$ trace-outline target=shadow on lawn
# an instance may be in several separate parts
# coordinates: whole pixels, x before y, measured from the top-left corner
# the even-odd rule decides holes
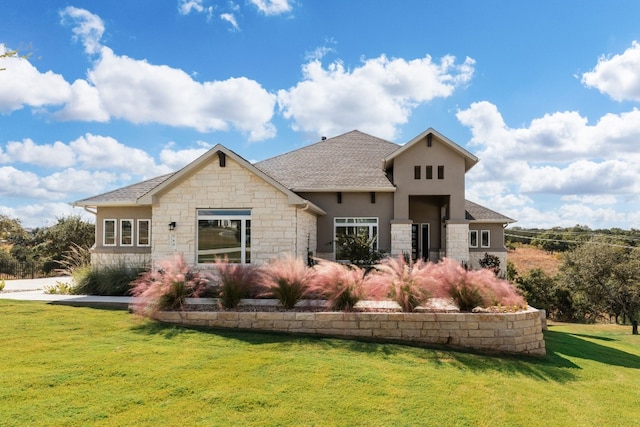
[[[547,354],[544,358],[510,355],[501,355],[456,348],[395,343],[301,335],[273,332],[260,332],[205,328],[201,327],[185,327],[155,322],[146,322],[133,328],[138,332],[155,335],[160,335],[168,339],[189,331],[196,331],[252,345],[279,344],[285,348],[301,344],[316,346],[318,350],[341,349],[360,352],[379,357],[410,356],[423,363],[481,372],[499,372],[511,375],[520,375],[535,379],[562,383],[576,380],[575,370],[583,367],[566,357],[590,360],[609,365],[640,369],[640,357],[602,344],[592,342],[583,338],[600,339],[605,342],[613,339],[592,336],[584,336],[556,331],[545,331]]]

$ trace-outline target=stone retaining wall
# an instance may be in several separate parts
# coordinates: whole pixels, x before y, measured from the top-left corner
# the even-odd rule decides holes
[[[541,321],[541,312],[533,308],[515,313],[403,313],[355,312],[221,312],[187,311],[161,312],[156,315],[156,320],[184,325],[251,330],[274,331],[301,334],[314,334],[339,337],[349,337],[446,345],[491,351],[541,356],[546,354]]]

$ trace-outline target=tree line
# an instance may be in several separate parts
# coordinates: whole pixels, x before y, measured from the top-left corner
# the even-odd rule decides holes
[[[530,244],[560,257],[561,262],[558,274],[551,276],[539,268],[535,268],[523,275],[518,274],[513,265],[508,263],[507,268],[507,275],[523,292],[529,304],[537,308],[545,309],[550,317],[565,321],[593,322],[607,318],[618,323],[630,323],[634,334],[638,334],[638,322],[640,315],[640,230],[624,230],[615,228],[606,230],[592,230],[585,226],[578,226],[567,228],[557,227],[547,230],[517,228],[505,230],[507,246],[513,248],[516,243]]]
[[[0,262],[5,264],[14,262],[35,264],[43,275],[54,274],[57,269],[62,268],[62,261],[74,245],[87,249],[93,246],[95,238],[95,225],[86,221],[79,216],[71,216],[59,218],[55,224],[51,226],[32,229],[25,229],[22,225],[20,220],[4,215],[0,215]]]

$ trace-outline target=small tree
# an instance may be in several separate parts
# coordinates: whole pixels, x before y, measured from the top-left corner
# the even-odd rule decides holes
[[[374,249],[375,236],[370,238],[367,233],[357,233],[355,234],[342,234],[337,237],[336,242],[336,258],[342,260],[347,260],[354,265],[365,268],[369,268],[385,257],[381,252]]]

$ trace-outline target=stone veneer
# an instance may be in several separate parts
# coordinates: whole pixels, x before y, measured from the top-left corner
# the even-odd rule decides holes
[[[403,221],[393,220],[391,223],[391,255],[396,256],[402,254],[411,254],[412,250],[412,221]]]
[[[455,259],[461,262],[469,262],[469,240],[468,242],[469,227],[468,223],[459,223],[447,222],[446,227],[446,256],[449,258]]]
[[[377,340],[449,345],[495,352],[542,356],[546,354],[542,328],[541,311],[531,308],[525,311],[513,313],[394,313],[360,312],[215,312],[181,311],[161,312],[156,315],[156,320],[184,325],[251,330],[272,331]]]
[[[289,254],[306,259],[308,250],[315,251],[317,235],[315,215],[304,207],[290,204],[288,196],[227,156],[226,167],[220,167],[218,162],[213,161],[204,166],[202,170],[188,176],[182,181],[158,196],[154,202],[152,228],[153,262],[169,257],[175,253],[183,253],[188,263],[194,263],[196,259],[197,209],[201,208],[214,209],[251,209],[251,263],[261,264],[283,254]],[[168,222],[176,222],[175,231],[167,231]],[[174,238],[175,246],[171,245]]]

